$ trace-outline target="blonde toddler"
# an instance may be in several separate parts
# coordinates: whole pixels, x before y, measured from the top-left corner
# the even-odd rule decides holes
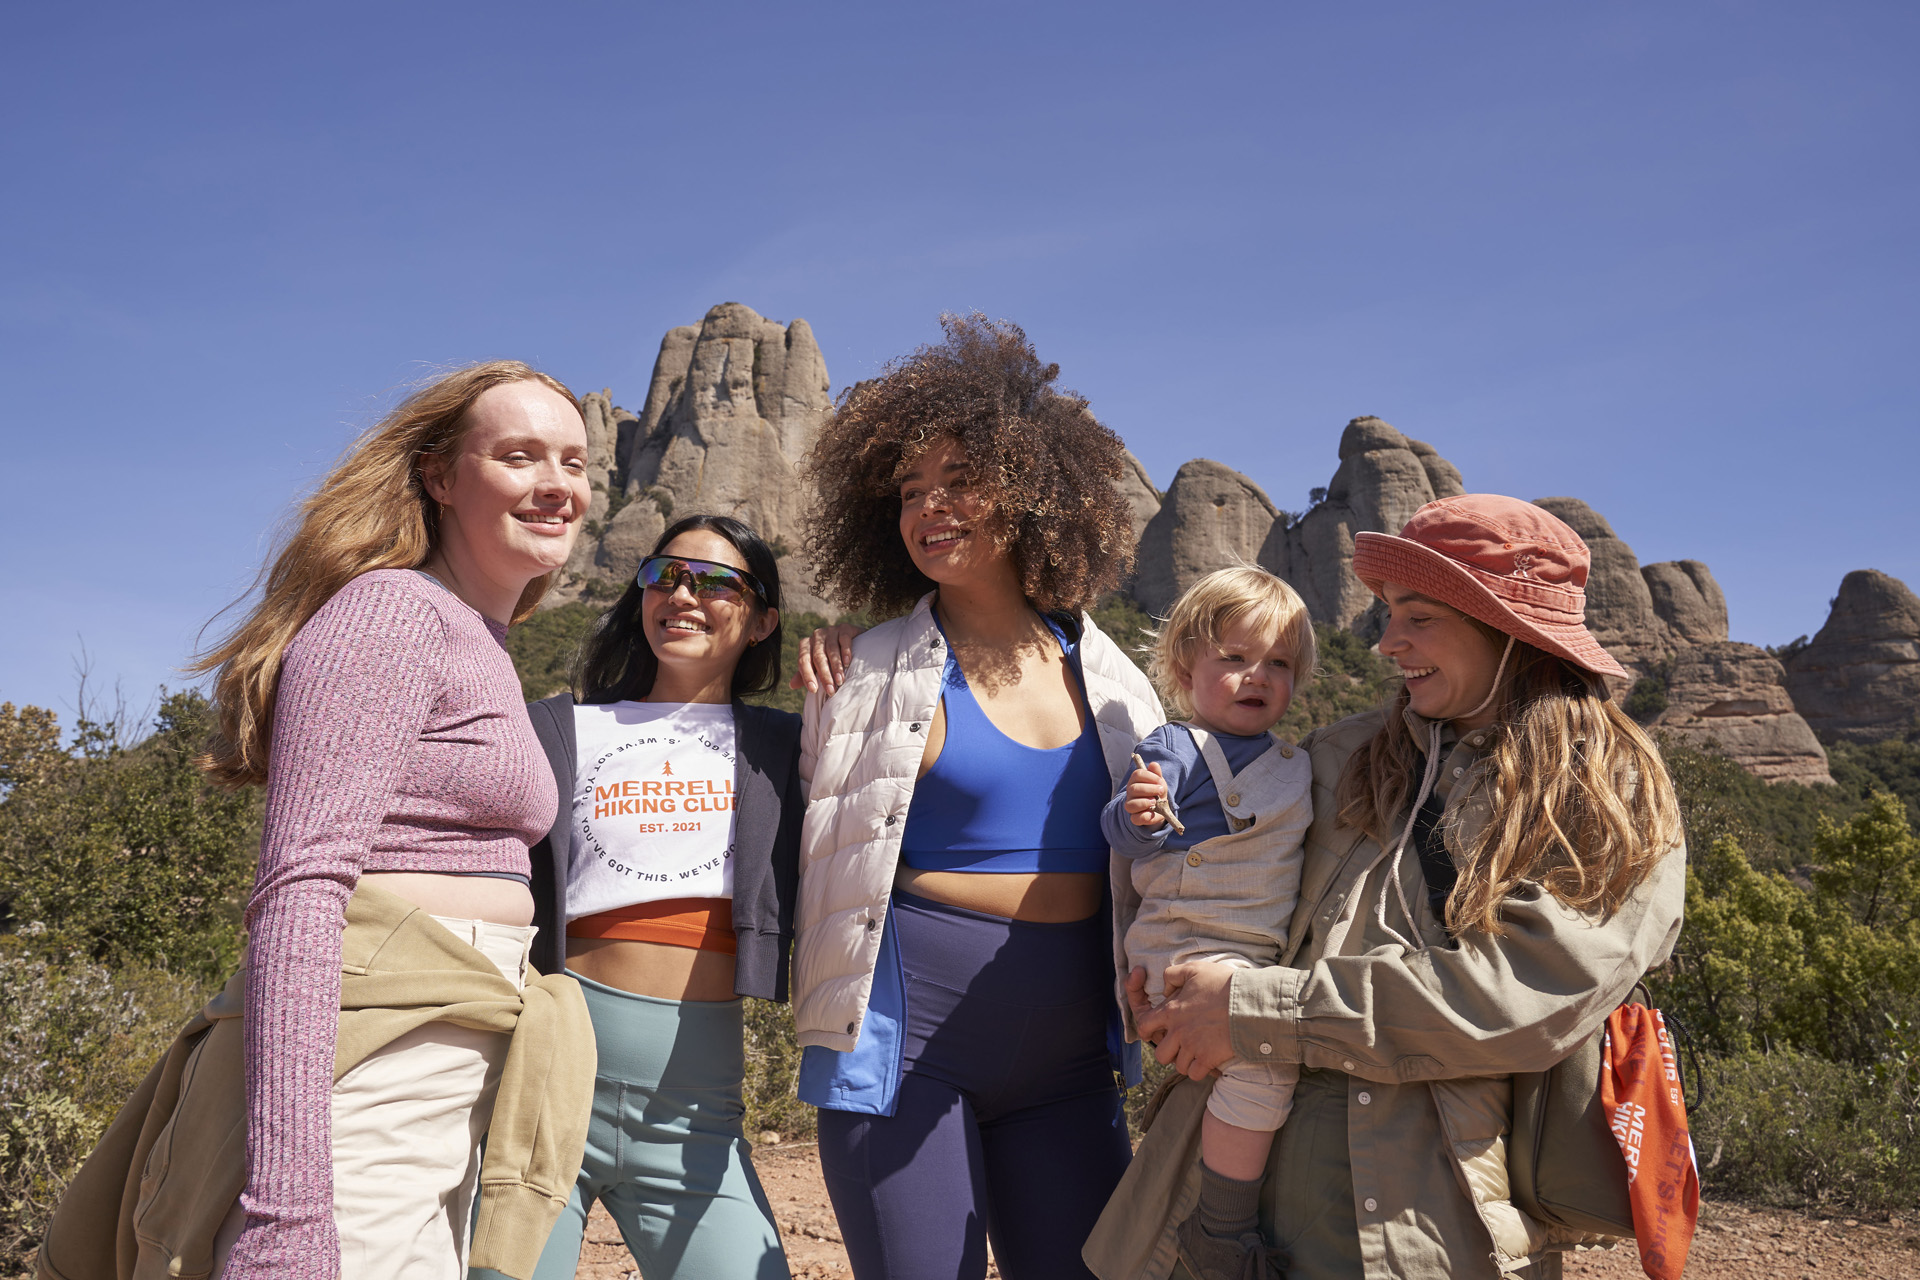
[[[1303,601],[1284,580],[1252,566],[1239,566],[1208,574],[1178,599],[1157,636],[1151,674],[1180,719],[1158,728],[1139,744],[1136,767],[1102,813],[1103,830],[1115,851],[1132,861],[1131,879],[1142,900],[1124,935],[1128,964],[1146,969],[1148,994],[1157,1005],[1165,996],[1164,973],[1170,966],[1204,959],[1252,969],[1277,964],[1298,894],[1304,834],[1312,818],[1308,753],[1271,733],[1315,665],[1315,637]],[[1212,1275],[1241,1276],[1248,1252],[1259,1254],[1256,1269],[1279,1264],[1263,1252],[1257,1229],[1258,1195],[1273,1138],[1291,1108],[1298,1066],[1234,1060],[1222,1067],[1202,1125],[1202,1190],[1197,1208],[1178,1233],[1181,1256],[1199,1280]]]

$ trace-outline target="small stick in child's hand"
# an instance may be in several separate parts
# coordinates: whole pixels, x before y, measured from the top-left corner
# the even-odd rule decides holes
[[[1174,813],[1168,797],[1163,795],[1155,799],[1155,810],[1171,827],[1175,834],[1184,835],[1185,831],[1184,826]],[[1147,765],[1137,753],[1133,753],[1132,762],[1137,770],[1147,771]]]

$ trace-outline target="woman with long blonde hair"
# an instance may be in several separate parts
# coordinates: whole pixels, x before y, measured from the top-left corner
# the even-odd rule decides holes
[[[1545,1072],[1590,1041],[1636,981],[1669,953],[1680,927],[1686,861],[1674,792],[1655,745],[1608,697],[1607,678],[1626,674],[1584,627],[1588,548],[1567,525],[1533,504],[1494,495],[1464,495],[1425,505],[1397,535],[1357,534],[1354,571],[1389,609],[1379,649],[1403,678],[1388,706],[1309,734],[1315,811],[1282,965],[1244,971],[1203,963],[1168,969],[1166,1004],[1149,1008],[1136,970],[1133,997],[1139,1032],[1196,1082],[1227,1059],[1302,1065],[1294,1111],[1275,1142],[1264,1179],[1241,1184],[1237,1213],[1204,1224],[1216,1236],[1240,1242],[1255,1269],[1285,1256],[1289,1276],[1395,1278],[1559,1275],[1559,1251],[1574,1241],[1515,1205],[1505,1157],[1516,1073]],[[1095,1272],[1109,1279],[1174,1272],[1172,1228],[1194,1204],[1202,1174],[1190,1154],[1206,1091],[1185,1081],[1168,1095],[1087,1250]]]
[[[266,814],[256,884],[246,909],[245,1074],[247,1125],[245,1189],[220,1235],[214,1270],[229,1278],[463,1276],[477,1153],[506,1053],[506,1036],[448,1021],[430,1021],[395,1039],[335,1080],[344,924],[355,891],[381,890],[430,915],[454,936],[449,955],[482,957],[515,987],[525,983],[533,913],[528,848],[550,828],[558,798],[503,642],[509,624],[530,613],[565,560],[588,506],[587,439],[575,397],[558,381],[517,361],[494,361],[450,373],[411,396],[353,447],[304,505],[299,526],[270,569],[260,603],[196,668],[214,672],[219,724],[204,767],[228,786],[266,785]]]

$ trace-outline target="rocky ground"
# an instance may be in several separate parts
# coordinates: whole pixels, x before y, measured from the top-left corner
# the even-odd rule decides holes
[[[1920,1215],[1877,1222],[1815,1217],[1775,1210],[1751,1209],[1725,1202],[1706,1202],[1685,1273],[1692,1280],[1823,1280],[1828,1276],[1903,1280],[1920,1274]],[[850,1280],[851,1273],[819,1172],[816,1149],[811,1143],[757,1147],[754,1161],[782,1228],[793,1275],[800,1280]],[[638,1273],[611,1220],[596,1206],[576,1280],[636,1280]],[[1633,1250],[1624,1246],[1613,1251],[1582,1254],[1569,1259],[1565,1271],[1568,1280],[1636,1280],[1643,1275]]]

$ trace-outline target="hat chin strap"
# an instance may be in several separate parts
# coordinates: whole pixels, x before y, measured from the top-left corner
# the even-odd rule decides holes
[[[1468,712],[1452,718],[1456,720],[1469,719],[1480,714],[1490,706],[1498,692],[1517,639],[1510,635],[1507,640],[1493,681],[1486,695],[1478,705]]]
[[[1375,913],[1376,921],[1387,936],[1411,951],[1424,950],[1426,945],[1403,888],[1400,872],[1404,851],[1423,807],[1431,793],[1439,773],[1439,752],[1442,729],[1440,720],[1429,723],[1429,738],[1421,786],[1409,809],[1408,819],[1394,848],[1387,876],[1401,912],[1411,930],[1412,940],[1404,937],[1388,923],[1386,918],[1387,894],[1384,884],[1377,899]],[[1469,719],[1485,711],[1497,695],[1515,644],[1515,637],[1509,636],[1493,681],[1486,695],[1476,707],[1454,719]]]

